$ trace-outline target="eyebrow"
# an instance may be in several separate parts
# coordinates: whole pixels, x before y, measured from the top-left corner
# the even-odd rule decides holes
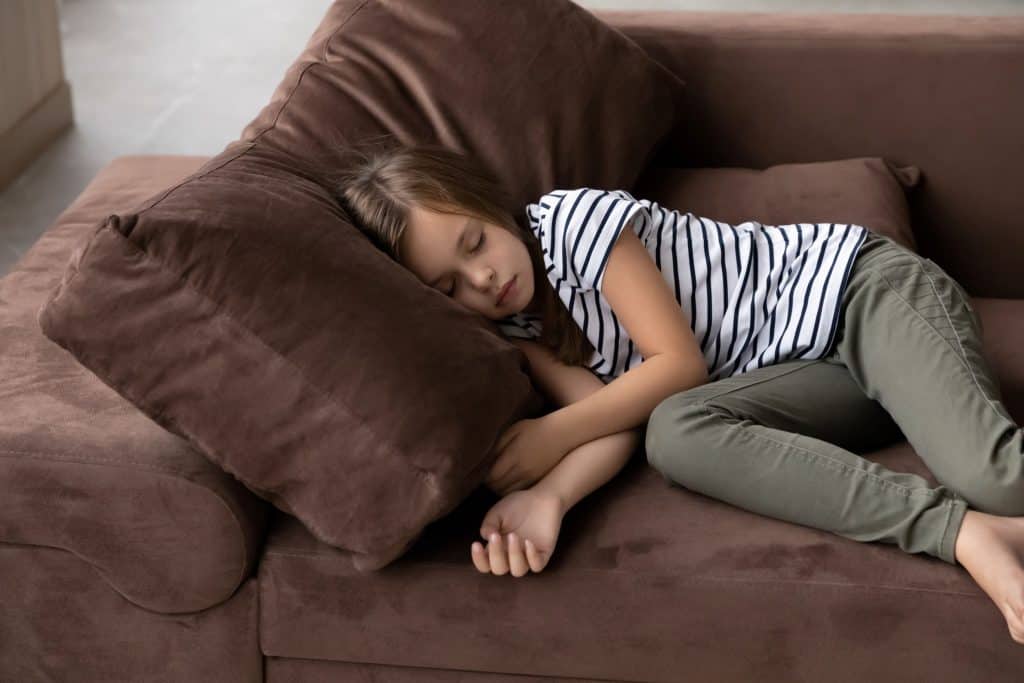
[[[468,233],[470,225],[475,219],[472,217],[468,217],[466,221],[456,244],[455,251],[456,256],[461,251],[463,243]],[[444,273],[433,280],[430,284],[432,287],[437,285],[440,280],[444,277]]]

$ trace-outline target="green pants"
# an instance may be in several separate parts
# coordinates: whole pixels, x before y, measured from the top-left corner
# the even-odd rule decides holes
[[[962,287],[939,266],[884,237],[872,232],[862,245],[850,272],[831,349],[822,359],[785,361],[676,393],[657,405],[648,422],[645,443],[648,462],[670,482],[761,515],[829,531],[853,540],[892,543],[909,553],[924,552],[956,565],[955,542],[967,507],[1004,516],[1024,516],[1024,434],[1001,402],[999,386],[981,351],[981,325]],[[893,471],[858,455],[901,440],[903,435],[941,484],[934,488],[919,475]]]

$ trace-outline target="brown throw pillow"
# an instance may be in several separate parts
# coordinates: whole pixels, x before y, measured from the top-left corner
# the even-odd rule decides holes
[[[482,482],[493,461],[496,440],[513,421],[540,413],[544,400],[532,387],[523,353],[499,335],[496,325],[440,296],[382,253],[349,222],[331,191],[331,177],[345,165],[345,144],[388,134],[404,144],[440,144],[472,155],[506,184],[514,216],[551,187],[586,186],[631,187],[677,118],[682,83],[630,40],[569,0],[519,0],[513,3],[470,0],[345,0],[334,3],[267,105],[237,140],[193,175],[126,214],[107,218],[73,253],[61,282],[38,313],[42,331],[164,428],[181,436],[257,494],[298,519],[320,540],[349,553],[357,570],[379,569],[401,556],[429,523],[447,514]]]
[[[767,225],[829,222],[861,225],[887,237],[913,251],[918,249],[911,227],[907,195],[920,181],[920,170],[914,166],[901,167],[883,158],[855,158],[844,160],[776,165],[763,170],[736,168],[650,168],[641,177],[632,195],[658,201],[665,206],[735,225],[751,219]]]

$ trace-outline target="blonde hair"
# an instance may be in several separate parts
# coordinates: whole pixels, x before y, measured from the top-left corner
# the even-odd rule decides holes
[[[509,231],[526,245],[533,265],[534,290],[539,297],[542,325],[540,343],[552,350],[559,360],[568,365],[586,365],[594,349],[559,298],[549,281],[539,241],[531,231],[517,222],[503,207],[511,204],[508,195],[497,180],[474,159],[464,154],[436,145],[386,145],[377,147],[365,142],[360,146],[348,147],[352,159],[343,172],[334,174],[332,191],[360,231],[367,235],[371,242],[401,265],[402,261],[400,246],[402,234],[407,229],[410,207],[418,206],[442,213],[458,213],[475,217]]]

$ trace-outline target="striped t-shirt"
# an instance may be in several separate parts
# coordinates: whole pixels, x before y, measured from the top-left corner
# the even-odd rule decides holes
[[[539,238],[550,283],[595,350],[587,366],[606,384],[644,360],[602,294],[603,278],[610,251],[622,229],[628,224],[646,247],[686,315],[703,353],[711,382],[786,360],[822,358],[830,349],[837,325],[843,292],[853,261],[869,231],[860,225],[827,223],[769,226],[753,221],[733,225],[662,207],[657,202],[636,199],[625,190],[555,189],[525,208],[531,230]],[[497,322],[505,337],[536,338],[541,334],[541,317],[519,312]]]

